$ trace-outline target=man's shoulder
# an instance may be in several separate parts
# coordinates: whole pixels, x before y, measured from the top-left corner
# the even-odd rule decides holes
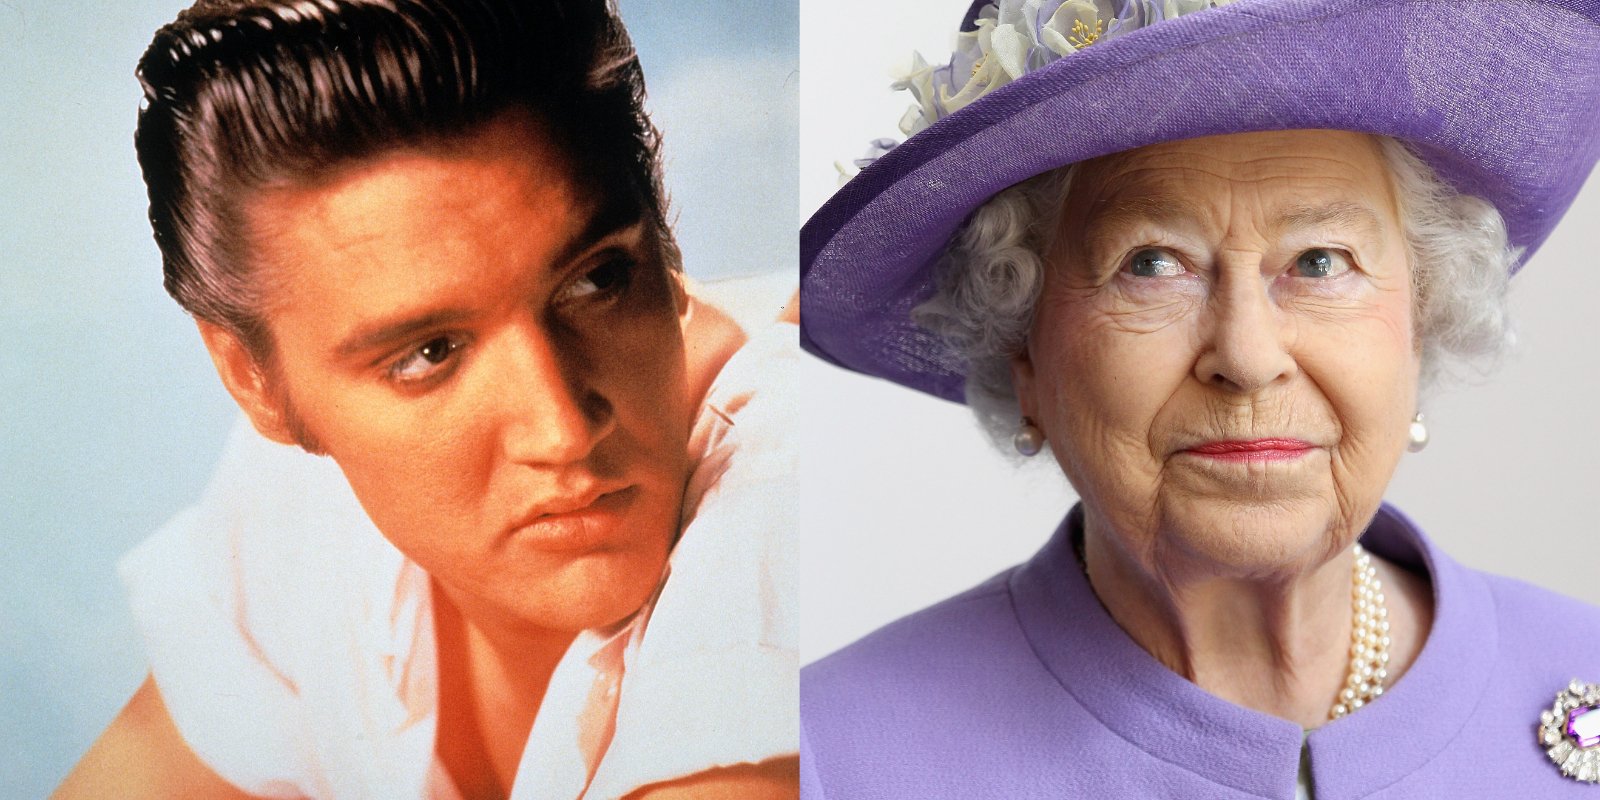
[[[301,673],[326,673],[332,656],[348,649],[339,640],[345,632],[370,627],[374,635],[357,640],[376,645],[392,620],[402,628],[427,583],[407,574],[418,571],[376,530],[335,465],[327,459],[267,441],[241,420],[232,432],[211,481],[199,499],[125,556],[118,567],[137,623],[150,650],[181,656],[236,645],[294,684]]]

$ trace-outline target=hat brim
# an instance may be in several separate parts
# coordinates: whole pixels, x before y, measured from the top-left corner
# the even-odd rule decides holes
[[[884,378],[952,401],[963,402],[965,366],[942,342],[913,323],[909,311],[933,293],[932,266],[963,221],[989,197],[1030,177],[1077,161],[1166,141],[1261,130],[1338,129],[1390,136],[1405,142],[1450,185],[1497,206],[1524,261],[1549,235],[1600,157],[1600,0],[1327,0],[1245,0],[1156,24],[1091,46],[994,91],[926,129],[864,169],[814,214],[801,230],[802,343],[810,352],[839,366]]]

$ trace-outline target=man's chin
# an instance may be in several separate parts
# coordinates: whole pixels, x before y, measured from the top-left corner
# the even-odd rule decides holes
[[[605,629],[626,621],[654,597],[665,573],[665,555],[647,557],[641,554],[606,553],[582,557],[545,581],[529,581],[533,585],[543,584],[540,588],[508,598],[518,619],[527,624],[546,629],[573,631]]]

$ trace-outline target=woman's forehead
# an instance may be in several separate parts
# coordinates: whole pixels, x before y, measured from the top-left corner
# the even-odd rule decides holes
[[[1373,136],[1340,131],[1285,131],[1226,135],[1162,143],[1082,162],[1074,172],[1064,215],[1081,223],[1102,225],[1131,221],[1161,223],[1209,218],[1247,206],[1275,224],[1308,226],[1335,223],[1373,227],[1397,218],[1392,180],[1381,150]]]

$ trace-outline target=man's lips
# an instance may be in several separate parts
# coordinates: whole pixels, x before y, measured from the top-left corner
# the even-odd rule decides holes
[[[512,535],[542,550],[582,550],[594,548],[609,540],[616,531],[637,494],[637,486],[626,486],[606,491],[594,491],[548,499],[532,512],[511,526]]]
[[[1300,457],[1315,449],[1313,445],[1302,440],[1290,438],[1261,438],[1263,439],[1215,441],[1188,448],[1184,452],[1214,459],[1232,461],[1261,461],[1288,460]]]

